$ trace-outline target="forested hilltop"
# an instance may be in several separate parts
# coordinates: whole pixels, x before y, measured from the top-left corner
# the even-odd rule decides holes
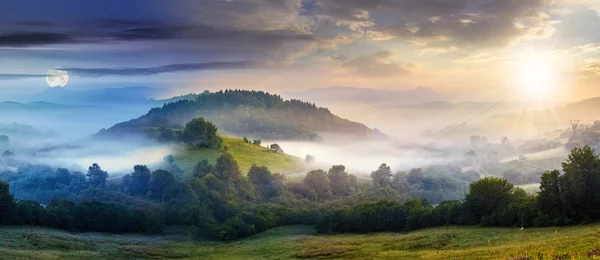
[[[348,135],[354,138],[365,138],[378,135],[378,131],[369,128],[362,124],[341,118],[333,114],[326,108],[318,107],[314,104],[297,100],[283,100],[280,96],[260,91],[231,90],[215,92],[206,91],[193,99],[183,99],[167,103],[160,107],[151,109],[147,114],[135,119],[117,124],[109,129],[100,131],[97,136],[117,136],[143,134],[161,140],[169,140],[177,130],[194,118],[203,117],[212,122],[226,134],[242,136],[243,135],[264,139],[320,140],[319,132],[327,132]]]

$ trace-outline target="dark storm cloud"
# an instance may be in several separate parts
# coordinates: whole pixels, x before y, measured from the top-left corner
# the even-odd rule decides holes
[[[60,33],[36,32],[14,32],[12,33],[0,34],[0,46],[15,47],[42,45],[54,44],[71,43],[75,42],[73,38],[66,34]]]
[[[236,69],[255,68],[265,65],[263,63],[248,61],[239,61],[237,62],[218,62],[198,63],[176,64],[155,67],[133,68],[61,68],[61,70],[67,71],[75,75],[91,77],[112,76],[128,76],[151,75],[166,73],[192,71]]]
[[[513,40],[528,34],[532,34],[542,37],[552,31],[549,17],[540,14],[540,9],[546,5],[548,0],[421,0],[417,1],[407,0],[383,0],[367,1],[323,0],[318,2],[316,11],[320,16],[328,18],[341,24],[347,24],[353,29],[362,31],[371,37],[381,39],[394,38],[417,41],[422,45],[472,47],[484,47],[504,45]]]

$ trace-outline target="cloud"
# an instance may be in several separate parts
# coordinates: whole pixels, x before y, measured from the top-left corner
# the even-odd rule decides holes
[[[554,33],[554,23],[549,16],[540,11],[548,1],[544,0],[427,0],[411,1],[398,0],[350,1],[338,0],[340,1],[322,0],[317,3],[317,13],[321,16],[348,26],[364,35],[376,40],[402,39],[413,43],[417,42],[423,46],[431,46],[435,48],[463,47],[478,48],[483,48],[506,45],[511,42],[524,37],[535,38],[546,38]]]
[[[587,64],[580,68],[579,71],[580,77],[600,77],[600,59],[589,59],[585,61]]]
[[[371,54],[358,57],[347,61],[342,64],[341,66],[353,74],[357,74],[368,77],[379,77],[402,76],[410,74],[409,65],[403,66],[393,62],[400,56],[397,50],[384,50]]]
[[[60,33],[36,32],[13,32],[11,33],[0,34],[0,46],[11,47],[18,47],[38,45],[47,45],[52,44],[71,43],[75,41],[68,35]]]
[[[582,45],[575,47],[577,49],[587,53],[588,52],[596,52],[600,51],[600,43],[590,43],[588,44]]]
[[[194,71],[215,70],[235,69],[256,68],[265,65],[261,63],[249,61],[240,61],[238,62],[220,62],[198,63],[174,64],[154,67],[132,68],[61,68],[61,70],[67,71],[75,75],[87,77],[115,76],[129,76],[152,75],[167,73],[177,72]]]
[[[45,78],[46,76],[46,74],[0,74],[0,80],[14,80],[19,79],[38,78]]]

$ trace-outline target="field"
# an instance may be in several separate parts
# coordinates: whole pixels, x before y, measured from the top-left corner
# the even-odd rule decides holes
[[[200,241],[193,241],[185,236],[173,236],[116,235],[92,233],[74,234],[56,230],[37,228],[31,233],[28,227],[0,227],[0,258],[5,259],[207,259],[362,259],[508,259],[521,256],[530,256],[524,259],[560,259],[581,259],[593,247],[600,244],[599,234],[590,226],[583,226],[533,229],[507,228],[448,227],[428,229],[407,233],[382,233],[358,235],[354,234],[332,235],[315,235],[312,226],[290,226],[273,229],[253,237],[229,243]],[[593,226],[599,229],[600,223]]]
[[[259,166],[267,166],[273,172],[288,173],[297,171],[302,168],[303,163],[302,159],[289,155],[281,153],[276,153],[263,146],[248,144],[237,138],[222,136],[223,142],[223,146],[227,146],[227,152],[231,154],[236,160],[242,173],[246,173],[253,163]],[[173,153],[177,166],[186,172],[191,172],[196,164],[201,160],[206,159],[214,165],[218,157],[224,153],[223,149],[190,149],[182,146],[181,148]]]

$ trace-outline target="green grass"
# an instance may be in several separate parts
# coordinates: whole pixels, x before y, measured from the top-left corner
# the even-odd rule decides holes
[[[32,234],[27,227],[0,227],[0,258],[5,259],[195,259],[385,259],[505,259],[520,256],[529,256],[536,260],[540,255],[547,259],[568,255],[565,259],[583,259],[587,251],[600,243],[599,235],[589,226],[582,225],[571,227],[543,228],[490,228],[468,227],[445,227],[428,229],[405,233],[345,234],[337,235],[317,235],[311,226],[292,226],[276,228],[253,237],[229,243],[202,241],[195,241],[183,236],[162,236],[116,235],[92,233],[76,234],[55,230],[35,228]],[[599,228],[600,223],[593,226]]]
[[[289,173],[299,171],[303,166],[303,162],[300,158],[282,153],[276,153],[265,147],[246,143],[240,139],[226,136],[221,136],[223,140],[223,146],[227,148],[227,152],[231,154],[237,162],[241,171],[245,174],[253,163],[259,166],[267,166],[272,172]],[[205,159],[214,164],[219,156],[226,152],[222,149],[191,149],[186,147],[182,147],[174,152],[175,162],[177,166],[186,172],[191,172],[196,164],[201,160]]]

